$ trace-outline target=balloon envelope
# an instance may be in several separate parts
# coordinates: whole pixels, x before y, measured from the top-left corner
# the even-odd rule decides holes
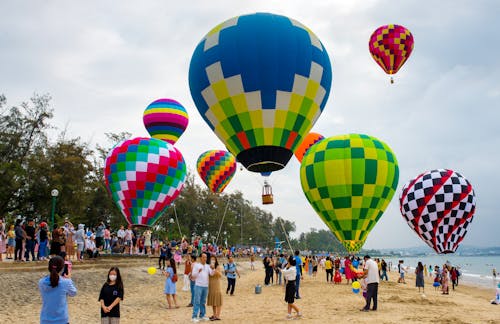
[[[403,217],[421,239],[438,253],[454,253],[467,232],[469,225],[472,221],[475,210],[476,200],[474,191],[469,181],[460,174],[454,171],[446,169],[426,171],[410,181],[403,187],[400,197],[400,209]]]
[[[327,53],[320,41],[310,30],[295,20],[283,16],[264,13],[257,13],[232,18],[218,25],[203,38],[196,48],[191,60],[189,72],[189,84],[192,96],[198,110],[206,122],[227,148],[250,172],[270,172],[282,169],[288,162],[296,148],[321,114],[329,95],[332,78],[331,64]]]
[[[229,152],[221,150],[211,150],[205,152],[200,155],[197,161],[197,167],[198,173],[204,182],[213,193],[221,193],[229,183],[234,176],[237,166],[235,157]]]
[[[382,215],[393,196],[398,183],[399,171],[397,160],[391,149],[383,142],[371,136],[358,134],[350,134],[326,138],[312,146],[302,160],[300,171],[301,184],[306,197],[320,217],[349,252],[356,252],[360,250],[370,232]]]
[[[169,143],[157,139],[141,137],[123,141],[113,148],[106,159],[104,172],[106,185],[115,203],[122,213],[129,224],[152,226],[181,192],[186,176],[186,166],[181,153]]]
[[[312,132],[310,132],[304,139],[301,143],[297,148],[294,153],[298,161],[300,162],[302,161],[303,157],[310,147],[319,141],[325,138],[324,137],[324,136],[320,134]]]
[[[371,54],[373,58],[377,63],[387,74],[391,75],[397,73],[409,57],[414,47],[414,41],[413,36],[409,30],[402,26],[393,24],[382,26],[376,29],[370,37],[369,48]]]
[[[146,128],[151,137],[162,140],[164,140],[173,145],[176,143],[176,142],[186,129],[188,124],[188,115],[186,109],[178,102],[172,99],[163,98],[165,99],[159,99],[151,103],[145,110],[143,114],[143,121]]]

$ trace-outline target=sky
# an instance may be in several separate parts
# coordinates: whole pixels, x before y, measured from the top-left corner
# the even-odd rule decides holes
[[[341,134],[362,133],[377,137],[391,147],[398,159],[400,170],[398,189],[388,208],[369,236],[364,247],[369,249],[426,246],[408,226],[400,214],[398,197],[404,184],[426,170],[446,168],[459,172],[472,183],[477,197],[476,215],[462,244],[478,246],[500,245],[496,183],[499,179],[500,139],[498,132],[500,116],[500,44],[499,29],[500,3],[493,1],[336,1],[326,0],[304,1],[231,1],[227,0],[155,1],[27,1],[0,1],[0,93],[6,95],[9,107],[27,101],[34,93],[51,95],[54,112],[53,124],[70,135],[92,144],[107,145],[104,132],[130,132],[134,136],[148,136],[141,119],[146,105],[159,98],[172,98],[183,104],[190,116],[189,127],[176,145],[183,154],[189,169],[195,172],[197,156],[208,149],[224,149],[224,145],[203,121],[192,100],[188,84],[189,63],[195,47],[208,31],[218,24],[235,16],[257,12],[267,12],[288,16],[307,26],[320,38],[332,61],[333,81],[330,97],[321,116],[311,130],[327,137]],[[266,206],[260,205],[262,177],[240,169],[227,188],[227,192],[242,191],[247,200],[276,216],[295,222],[298,233],[316,229],[327,229],[305,198],[300,183],[299,164],[293,156],[286,168],[270,177],[276,203]],[[401,24],[411,31],[415,40],[414,52],[390,85],[388,77],[372,59],[368,50],[368,38],[377,27],[390,23]]]

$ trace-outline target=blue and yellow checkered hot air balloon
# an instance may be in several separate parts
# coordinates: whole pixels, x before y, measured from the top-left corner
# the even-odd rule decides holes
[[[232,18],[218,25],[207,34],[197,46],[191,60],[189,74],[189,83],[192,97],[202,117],[240,163],[253,172],[270,172],[282,169],[288,162],[296,148],[315,123],[325,106],[329,95],[332,79],[330,59],[320,40],[306,27],[294,20],[283,16],[265,13],[257,13]]]

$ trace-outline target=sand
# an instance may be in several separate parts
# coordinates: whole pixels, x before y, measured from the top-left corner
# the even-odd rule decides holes
[[[379,287],[378,310],[374,312],[360,312],[359,309],[365,304],[361,294],[354,294],[349,284],[332,285],[325,282],[325,273],[320,271],[315,279],[307,276],[301,283],[301,299],[296,302],[303,314],[302,319],[296,321],[307,323],[323,323],[328,322],[353,323],[500,323],[500,306],[489,304],[495,291],[461,284],[448,295],[443,295],[432,287],[431,278],[426,279],[425,295],[419,294],[413,277],[408,275],[407,284],[398,284],[395,272],[389,272],[390,281],[381,283]],[[70,323],[100,323],[99,305],[97,298],[110,266],[115,265],[120,266],[125,286],[125,297],[121,304],[121,323],[186,323],[190,321],[192,309],[187,307],[191,294],[182,290],[182,276],[177,284],[179,309],[168,309],[163,289],[165,278],[158,273],[150,276],[147,272],[147,267],[156,266],[156,259],[123,258],[103,258],[97,261],[88,261],[74,265],[73,279],[78,290],[78,296],[69,299]],[[283,286],[274,285],[269,287],[262,286],[262,294],[255,294],[255,284],[263,284],[264,274],[263,268],[260,263],[255,271],[250,270],[248,261],[237,261],[242,277],[237,280],[235,296],[224,295],[224,304],[221,317],[224,323],[277,323],[286,321],[286,306]],[[1,323],[38,323],[41,301],[37,286],[39,279],[46,274],[46,264],[17,264],[2,262],[0,266],[0,299],[2,303],[0,310]],[[212,316],[212,309],[207,307],[207,315]],[[226,281],[224,277],[222,286],[225,291]]]

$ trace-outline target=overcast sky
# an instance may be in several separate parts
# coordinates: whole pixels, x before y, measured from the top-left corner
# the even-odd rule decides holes
[[[268,12],[289,16],[309,27],[320,39],[329,53],[333,71],[333,85],[328,103],[312,130],[327,136],[351,133],[365,133],[385,141],[396,154],[401,169],[398,189],[390,205],[366,241],[365,248],[426,246],[408,226],[400,214],[398,198],[402,185],[427,169],[450,168],[462,174],[473,184],[477,197],[476,215],[462,244],[482,246],[500,245],[497,181],[500,164],[500,58],[500,3],[496,1],[281,1],[189,1],[4,1],[0,2],[0,92],[6,95],[9,105],[16,105],[30,98],[33,93],[48,93],[53,97],[54,125],[87,142],[104,144],[105,132],[129,132],[136,136],[148,136],[142,121],[143,110],[153,100],[165,97],[176,99],[187,108],[190,119],[189,127],[176,145],[181,150],[190,169],[194,171],[197,157],[208,149],[224,149],[223,145],[201,118],[191,98],[188,85],[188,71],[190,59],[196,45],[212,27],[234,16],[257,12]],[[241,190],[247,199],[278,216],[295,222],[298,232],[326,228],[307,201],[300,186],[299,164],[294,156],[285,169],[271,176],[276,203],[268,207],[260,205],[262,177],[247,171],[239,171],[225,191]],[[414,35],[415,47],[410,59],[399,72],[393,85],[368,53],[368,39],[375,28],[389,23],[404,24]]]

